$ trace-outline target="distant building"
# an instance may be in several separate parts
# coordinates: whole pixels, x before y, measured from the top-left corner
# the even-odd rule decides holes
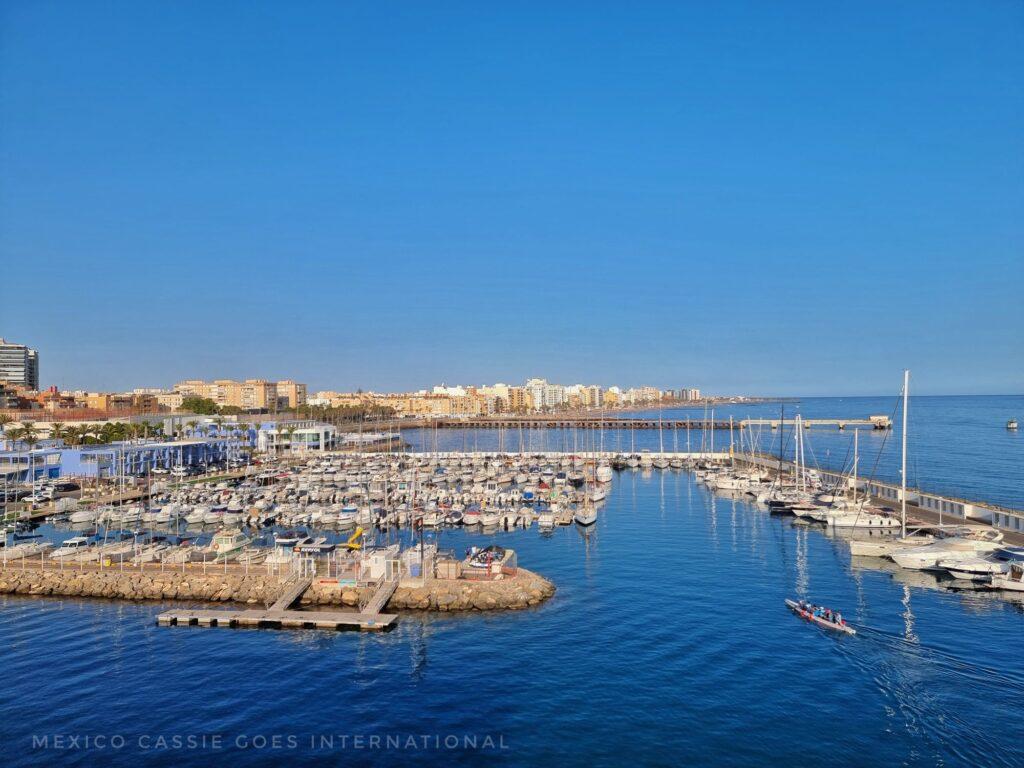
[[[176,384],[174,390],[184,396],[196,396],[212,400],[219,406],[233,406],[246,410],[275,410],[279,408],[295,408],[305,404],[307,393],[306,385],[290,380],[276,382],[260,379],[252,379],[241,381],[223,379],[210,382],[200,380],[189,380]]]
[[[39,363],[38,354],[36,350],[21,344],[10,343],[0,336],[0,380],[35,391],[39,390]]]

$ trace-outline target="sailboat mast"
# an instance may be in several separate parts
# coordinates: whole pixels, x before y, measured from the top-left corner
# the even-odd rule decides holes
[[[855,429],[854,432],[854,451],[853,474],[853,501],[856,505],[857,495],[857,487],[858,465],[859,454],[858,441],[859,430]]]
[[[901,536],[906,537],[906,508],[907,468],[907,435],[908,413],[909,391],[909,378],[910,374],[909,369],[904,369],[903,397],[902,432],[902,455],[901,478]]]

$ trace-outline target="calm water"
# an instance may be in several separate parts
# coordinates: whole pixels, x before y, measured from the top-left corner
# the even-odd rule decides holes
[[[1024,396],[910,397],[908,440],[908,484],[928,490],[1024,510],[1024,430],[1013,432],[1004,427],[1011,416],[1024,423]],[[464,449],[495,450],[500,446],[508,450],[591,450],[592,442],[604,450],[659,449],[658,431],[611,430],[603,434],[568,430],[536,430],[523,433],[488,430],[440,430],[406,432],[406,440],[416,449],[460,450]],[[865,418],[873,414],[890,415],[896,424],[891,432],[859,428],[860,474],[898,483],[901,454],[899,397],[886,398],[812,398],[784,405],[787,420],[798,413],[806,418]],[[853,466],[853,429],[815,428],[805,433],[805,452],[809,465],[836,469]],[[790,430],[772,432],[769,428],[756,428],[741,438],[744,451],[753,443],[756,449],[778,454],[781,440],[785,455],[792,459],[794,444]],[[665,450],[710,450],[712,437],[696,432],[664,430],[659,438]],[[715,420],[780,417],[780,404],[726,406],[714,409]],[[706,412],[702,409],[669,409],[662,412],[666,418],[704,418]],[[727,430],[714,432],[714,448],[721,451],[730,444]],[[738,451],[742,444],[738,429],[732,438]],[[658,411],[629,414],[657,418]]]
[[[845,542],[709,492],[683,472],[643,473],[621,473],[589,536],[572,526],[545,537],[534,530],[486,536],[443,531],[440,546],[458,549],[493,538],[520,551],[520,563],[551,577],[560,588],[553,600],[530,612],[489,616],[403,616],[398,629],[386,635],[155,627],[160,605],[61,599],[0,598],[0,647],[5,669],[0,722],[5,765],[26,766],[39,763],[205,765],[218,755],[243,765],[263,765],[285,756],[326,763],[472,764],[485,759],[511,765],[715,764],[720,765],[1024,765],[1024,657],[1018,652],[1024,616],[1020,607],[987,594],[941,590],[932,577],[871,569],[869,563],[852,563]],[[800,594],[841,608],[851,621],[870,627],[855,638],[834,637],[797,619],[783,607],[784,597]],[[368,749],[370,735],[407,737],[414,735],[493,737],[496,747],[486,749]],[[121,749],[42,751],[31,739],[58,733],[124,738]],[[161,749],[158,737],[220,738],[220,749]],[[342,735],[365,737],[364,748],[343,750]],[[309,739],[332,735],[336,745],[309,751]],[[277,735],[283,748],[240,748]]]

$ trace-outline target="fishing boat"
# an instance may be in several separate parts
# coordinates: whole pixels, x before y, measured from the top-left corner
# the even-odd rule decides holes
[[[1016,418],[1012,418],[1006,422],[1006,430],[1018,430],[1018,422]]]
[[[213,555],[217,561],[236,559],[239,553],[251,543],[251,539],[238,529],[220,531],[214,536],[207,553]]]
[[[856,635],[856,630],[851,627],[843,621],[839,622],[823,617],[814,615],[814,610],[819,607],[801,601],[799,602],[786,598],[785,603],[795,614],[826,629],[851,635]]]

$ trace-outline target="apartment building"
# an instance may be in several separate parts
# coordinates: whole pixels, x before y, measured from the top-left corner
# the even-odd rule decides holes
[[[20,386],[33,391],[39,391],[39,358],[36,350],[21,344],[11,343],[0,336],[0,380],[12,385]]]

